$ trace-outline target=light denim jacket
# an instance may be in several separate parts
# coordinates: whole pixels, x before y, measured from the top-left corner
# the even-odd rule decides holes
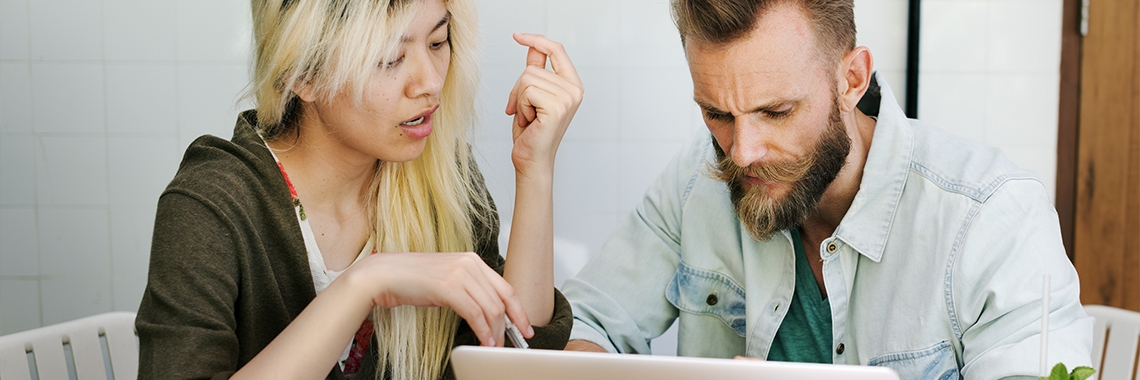
[[[998,149],[986,147],[906,118],[887,85],[878,78],[882,101],[859,192],[834,234],[820,244],[824,281],[832,312],[833,362],[891,367],[905,379],[987,379],[1038,374],[1043,274],[1051,274],[1049,365],[1063,361],[1069,368],[1090,363],[1093,319],[1085,314],[1079,301],[1078,275],[1064,253],[1056,215],[1044,186],[1033,174],[1014,165]],[[642,202],[611,236],[600,251],[563,289],[573,308],[575,322],[571,339],[588,340],[617,353],[650,353],[649,342],[679,320],[678,355],[731,358],[736,355],[765,358],[792,299],[795,282],[794,250],[787,230],[766,242],[752,239],[735,215],[726,186],[707,175],[708,163],[716,160],[708,134],[704,134],[676,156],[647,192]]]

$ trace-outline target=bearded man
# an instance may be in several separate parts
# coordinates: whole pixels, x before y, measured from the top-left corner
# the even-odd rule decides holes
[[[1056,215],[1044,186],[1033,174],[1012,164],[999,150],[967,141],[905,117],[886,82],[872,73],[872,55],[866,47],[856,47],[852,0],[671,0],[694,85],[694,96],[710,132],[678,154],[647,192],[642,202],[583,270],[563,287],[576,318],[569,349],[649,354],[649,342],[678,321],[678,355],[888,366],[907,379],[988,379],[1038,375],[1042,320],[1042,278],[1051,275],[1048,365],[1062,361],[1070,367],[1089,364],[1093,321],[1081,308],[1077,274],[1064,253]]]

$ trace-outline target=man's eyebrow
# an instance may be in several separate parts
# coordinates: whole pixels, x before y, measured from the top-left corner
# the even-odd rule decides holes
[[[769,111],[773,111],[782,105],[794,101],[790,100],[783,99],[779,100],[774,100],[756,107],[748,111],[747,114]],[[721,114],[728,115],[732,113],[724,111],[717,108],[700,100],[694,99],[698,106],[708,112],[714,114]]]
[[[442,27],[448,24],[452,16],[451,12],[449,10],[444,16],[433,28],[429,34],[434,33]],[[400,41],[406,43],[411,42],[412,38],[411,36],[404,36]]]

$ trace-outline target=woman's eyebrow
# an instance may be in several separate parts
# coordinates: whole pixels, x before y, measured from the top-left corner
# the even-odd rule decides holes
[[[436,25],[432,30],[432,32],[434,32],[445,25],[449,23],[451,17],[451,13],[449,10],[445,15]]]
[[[434,33],[442,27],[448,24],[452,16],[449,10],[444,16],[433,28],[429,34]],[[402,43],[407,43],[412,41],[412,36],[405,35],[401,40]]]

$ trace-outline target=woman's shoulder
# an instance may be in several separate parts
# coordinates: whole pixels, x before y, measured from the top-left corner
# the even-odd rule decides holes
[[[239,116],[232,139],[228,140],[210,135],[200,136],[187,147],[177,172],[163,194],[178,193],[202,200],[213,200],[228,199],[242,201],[277,196],[289,199],[288,188],[272,155],[261,138],[254,130],[250,120],[256,120],[253,111],[246,111]]]

